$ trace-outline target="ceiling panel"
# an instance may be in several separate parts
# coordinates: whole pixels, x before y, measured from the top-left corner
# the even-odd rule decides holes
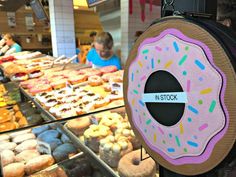
[[[2,1],[0,0],[0,4],[3,6],[0,6],[0,11],[5,11],[14,12],[16,11],[25,4],[25,0],[8,0]]]

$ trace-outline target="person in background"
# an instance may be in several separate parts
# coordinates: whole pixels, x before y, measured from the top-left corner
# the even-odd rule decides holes
[[[92,31],[89,36],[90,36],[90,37],[92,40],[91,47],[94,48],[94,43],[97,33],[98,32]]]
[[[102,32],[98,34],[97,35],[94,42],[94,48],[93,48],[88,52],[87,57],[87,63],[92,64],[93,68],[99,68],[101,67],[113,65],[117,67],[118,71],[119,69],[120,71],[121,67],[120,59],[114,54],[113,49],[113,39],[110,33],[108,32]]]
[[[224,25],[228,27],[232,27],[232,22],[231,18],[227,17],[229,18],[225,18],[222,23]]]
[[[79,63],[80,62],[79,58],[80,48],[80,43],[78,39],[76,37],[76,53],[77,57],[75,63]]]
[[[7,46],[9,46],[9,50],[4,54],[6,55],[10,55],[8,54],[15,53],[23,51],[22,50],[21,46],[17,43],[16,44],[15,36],[12,34],[7,33],[7,34],[4,35],[4,39],[6,43]]]

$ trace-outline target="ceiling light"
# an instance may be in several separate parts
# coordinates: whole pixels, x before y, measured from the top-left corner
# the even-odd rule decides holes
[[[4,5],[0,4],[0,8],[1,7]]]
[[[74,6],[74,9],[79,9],[79,6]]]

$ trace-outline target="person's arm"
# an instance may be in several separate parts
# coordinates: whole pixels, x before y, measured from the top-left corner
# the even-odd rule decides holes
[[[116,55],[116,59],[114,65],[118,68],[116,69],[121,70],[121,62],[120,57],[119,59]]]
[[[93,66],[92,65],[93,61],[92,63],[94,56],[94,49],[91,49],[87,54],[86,59],[87,57],[86,64]]]
[[[9,55],[16,52],[16,48],[10,48],[5,54],[5,55]]]

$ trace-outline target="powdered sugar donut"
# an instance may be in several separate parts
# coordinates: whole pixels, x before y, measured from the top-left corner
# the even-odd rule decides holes
[[[130,118],[135,128],[140,134],[148,146],[155,152],[161,155],[165,160],[174,165],[193,164],[198,164],[206,161],[209,157],[215,145],[220,139],[218,135],[222,135],[226,132],[222,131],[227,125],[227,110],[224,105],[223,94],[224,96],[224,88],[223,83],[226,82],[224,74],[213,62],[209,48],[201,42],[189,38],[176,29],[167,29],[154,38],[149,38],[143,41],[139,47],[136,58],[130,64],[128,70],[127,89],[126,91],[128,107],[131,116]]]

